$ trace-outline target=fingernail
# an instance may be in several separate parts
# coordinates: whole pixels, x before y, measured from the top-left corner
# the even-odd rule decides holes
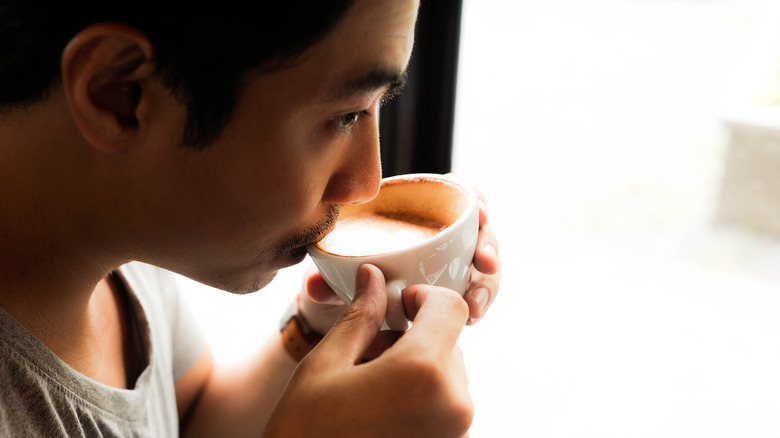
[[[486,224],[488,219],[486,207],[485,203],[480,199],[478,202],[479,204],[479,223],[480,227],[482,227]]]
[[[370,279],[370,269],[365,265],[359,267],[356,275],[355,282],[355,296],[367,289]]]
[[[494,259],[498,259],[497,250],[492,244],[488,243],[487,243],[482,246],[482,251],[489,256]]]
[[[479,309],[482,315],[486,311],[489,299],[489,294],[486,288],[481,288],[476,290],[475,290],[473,294],[473,298]]]

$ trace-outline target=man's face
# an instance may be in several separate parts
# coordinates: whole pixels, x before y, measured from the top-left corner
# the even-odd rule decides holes
[[[306,51],[302,58],[288,67],[269,74],[250,76],[240,95],[233,116],[220,137],[202,152],[182,147],[159,149],[153,156],[153,178],[163,186],[153,218],[159,244],[149,255],[149,261],[219,288],[240,292],[259,289],[270,281],[278,269],[300,262],[305,254],[305,245],[320,239],[333,225],[339,204],[364,202],[376,196],[381,176],[377,123],[378,105],[394,79],[404,71],[411,55],[418,0],[358,0],[348,13],[326,37]]]

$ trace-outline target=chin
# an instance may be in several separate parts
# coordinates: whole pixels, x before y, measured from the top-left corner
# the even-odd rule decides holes
[[[265,287],[275,278],[279,270],[299,263],[305,259],[307,253],[305,246],[290,248],[283,252],[277,251],[275,255],[265,254],[248,263],[242,263],[232,266],[225,264],[217,266],[208,266],[201,265],[197,272],[184,275],[194,280],[212,287],[235,294],[243,295],[256,292]]]
[[[246,294],[255,292],[267,286],[276,276],[278,270],[299,264],[304,260],[307,254],[305,247],[299,247],[280,255],[271,266],[260,267],[256,268],[251,272],[249,281],[245,282],[246,286],[238,288],[232,288],[228,291],[239,294]]]
[[[267,286],[275,277],[278,271],[274,270],[270,271],[259,269],[253,273],[254,275],[241,284],[225,290],[229,292],[242,295],[256,292]]]
[[[278,271],[273,269],[257,267],[253,267],[248,270],[212,273],[211,275],[204,273],[198,275],[188,276],[194,280],[214,288],[231,293],[241,295],[253,293],[267,286],[275,277]]]

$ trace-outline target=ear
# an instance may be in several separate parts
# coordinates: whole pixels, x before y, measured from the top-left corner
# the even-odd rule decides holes
[[[95,147],[107,151],[118,151],[126,149],[141,133],[142,127],[139,123],[139,103],[147,89],[146,85],[155,73],[152,45],[146,36],[132,28],[118,24],[102,23],[85,28],[72,39],[64,50],[61,63],[63,88],[74,121],[87,141]]]

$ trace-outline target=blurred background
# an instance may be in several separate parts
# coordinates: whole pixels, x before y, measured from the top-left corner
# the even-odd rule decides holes
[[[465,355],[476,412],[471,437],[780,437],[780,125],[780,2],[773,0],[463,0],[451,168],[476,185],[487,195],[491,226],[499,238],[503,272],[500,295],[485,319],[464,331],[459,343]],[[278,328],[278,319],[299,287],[304,264],[282,271],[268,288],[249,296],[232,296],[180,278],[218,358],[227,362],[245,357]]]

